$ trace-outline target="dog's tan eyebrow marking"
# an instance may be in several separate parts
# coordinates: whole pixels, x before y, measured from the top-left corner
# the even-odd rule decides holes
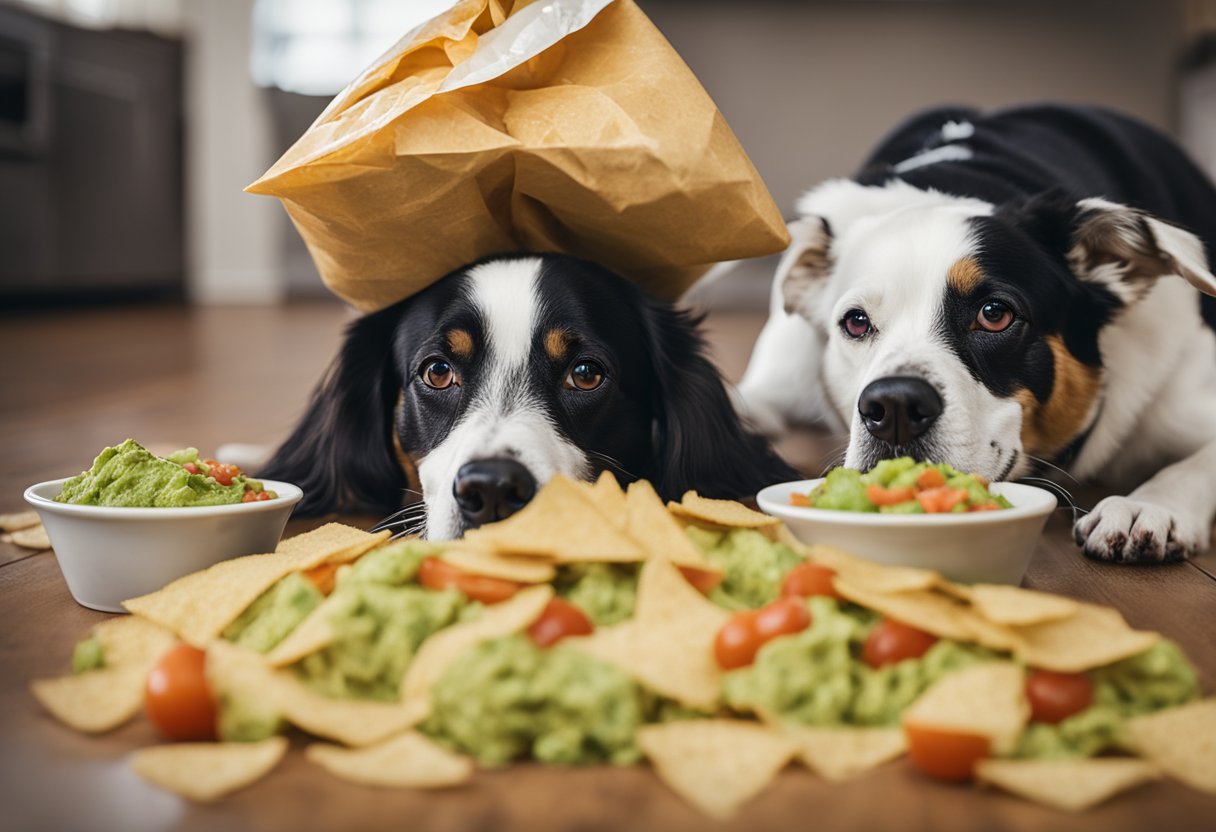
[[[555,361],[559,361],[564,358],[569,347],[571,339],[570,334],[565,330],[558,328],[552,328],[547,331],[544,338],[544,348],[549,357]]]
[[[1028,389],[1021,389],[1015,395],[1023,409],[1021,435],[1024,452],[1040,456],[1050,456],[1060,452],[1085,428],[1101,381],[1098,368],[1085,365],[1069,352],[1060,336],[1053,335],[1044,337],[1054,357],[1054,377],[1052,390],[1046,401],[1040,402]]]
[[[974,257],[964,257],[953,263],[947,271],[947,283],[961,294],[965,295],[969,294],[983,281],[984,275],[982,268]]]
[[[474,349],[474,345],[472,336],[467,330],[461,329],[452,329],[447,332],[447,339],[449,347],[454,354],[464,359],[468,359],[472,356]]]

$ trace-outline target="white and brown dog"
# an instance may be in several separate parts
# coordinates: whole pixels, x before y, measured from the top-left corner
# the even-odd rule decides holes
[[[1208,547],[1216,501],[1216,306],[1216,283],[1203,248],[1216,246],[1216,188],[1171,140],[1141,123],[1110,112],[1082,107],[1035,106],[987,114],[948,108],[916,116],[887,137],[854,180],[829,180],[802,197],[789,249],[774,280],[771,314],[739,390],[743,415],[769,434],[799,422],[822,422],[850,433],[844,464],[862,468],[897,454],[942,461],[992,479],[1017,479],[1051,466],[1113,485],[1129,495],[1108,497],[1075,523],[1075,537],[1088,556],[1110,561],[1168,561],[1185,557]]]

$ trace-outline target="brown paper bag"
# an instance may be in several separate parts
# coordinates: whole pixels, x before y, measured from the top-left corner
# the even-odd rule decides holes
[[[380,309],[423,289],[449,272],[484,256],[519,251],[560,251],[600,262],[664,298],[675,299],[713,262],[770,254],[789,243],[784,223],[765,186],[710,98],[667,41],[631,0],[466,0],[412,32],[341,93],[298,141],[249,191],[281,198],[312,254],[327,286],[362,311]]]

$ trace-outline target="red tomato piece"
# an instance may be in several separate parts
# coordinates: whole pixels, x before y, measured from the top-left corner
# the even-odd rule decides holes
[[[935,488],[928,489],[915,494],[916,498],[926,513],[943,513],[950,512],[955,505],[966,501],[968,494],[965,489],[942,486]]]
[[[803,599],[795,596],[785,596],[759,609],[754,620],[754,627],[762,644],[782,635],[793,634],[806,629],[811,623],[811,615]]]
[[[335,586],[336,573],[340,565],[335,563],[323,563],[302,573],[303,577],[311,583],[319,591],[325,595],[329,595]]]
[[[733,614],[716,636],[714,645],[715,657],[720,667],[726,670],[742,667],[752,664],[762,641],[755,627],[756,611],[746,610]]]
[[[922,472],[916,481],[916,488],[919,490],[925,490],[944,486],[946,481],[944,476],[938,469],[930,468]]]
[[[166,738],[178,741],[214,741],[216,737],[216,704],[205,676],[205,652],[183,642],[163,654],[148,676],[145,687],[145,709],[150,720]]]
[[[813,505],[809,495],[798,492],[792,492],[789,499],[790,505],[802,507],[812,507]]]
[[[189,474],[196,475],[200,473],[198,466],[192,462],[187,462],[182,464],[182,466]]]
[[[975,505],[968,508],[968,512],[974,512],[996,510],[1000,510],[1002,507],[998,504],[994,502],[988,502]]]
[[[246,490],[242,496],[241,503],[248,503],[258,501],[258,493],[251,490]]]
[[[863,658],[870,666],[875,668],[912,658],[920,658],[939,640],[930,634],[888,618],[881,621],[870,633],[863,647]]]
[[[238,476],[242,473],[237,465],[220,463],[214,460],[206,460],[205,463],[209,468],[208,475],[215,479],[221,485],[226,486],[230,486],[234,477]]]
[[[1026,695],[1031,708],[1031,719],[1037,722],[1055,724],[1086,709],[1093,703],[1094,685],[1088,676],[1078,673],[1060,673],[1043,670],[1035,670],[1028,677],[1026,683]]]
[[[833,579],[836,574],[834,570],[816,563],[805,562],[796,566],[787,573],[782,585],[782,594],[786,596],[810,597],[815,596],[826,596],[838,599],[842,598],[835,588]]]
[[[418,574],[418,580],[421,585],[434,590],[456,589],[474,600],[487,604],[494,604],[511,598],[523,585],[513,581],[468,573],[436,557],[428,557],[421,562]]]
[[[678,569],[687,581],[702,594],[706,594],[723,581],[723,573],[689,567],[680,566]]]
[[[875,484],[869,484],[866,488],[866,497],[877,506],[889,506],[909,501],[915,498],[916,494],[913,488],[909,487],[893,488],[888,488]]]
[[[275,495],[268,491],[264,490],[260,492],[257,492],[256,501],[265,501],[274,499]]]
[[[555,597],[550,600],[541,615],[526,631],[534,643],[541,647],[548,647],[569,636],[590,635],[594,630],[594,624],[578,607],[563,599]]]
[[[904,724],[904,730],[908,743],[908,752],[910,760],[917,769],[928,776],[947,781],[964,781],[972,778],[976,763],[990,754],[990,740],[984,736]]]

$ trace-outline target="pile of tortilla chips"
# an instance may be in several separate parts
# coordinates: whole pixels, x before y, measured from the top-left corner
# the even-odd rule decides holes
[[[107,658],[102,669],[33,683],[33,693],[54,717],[81,732],[106,732],[133,718],[141,709],[144,680],[159,656],[180,638],[207,650],[207,675],[217,699],[234,696],[257,702],[292,726],[324,741],[307,746],[304,757],[345,780],[383,787],[430,788],[455,786],[471,778],[476,764],[415,730],[430,711],[430,691],[453,661],[482,642],[523,631],[540,616],[555,592],[550,584],[559,565],[577,563],[640,563],[634,617],[561,643],[618,668],[650,690],[706,716],[640,727],[636,743],[662,780],[710,817],[729,818],[794,760],[827,780],[852,778],[901,756],[908,748],[900,728],[796,727],[729,714],[720,705],[721,672],[713,656],[714,637],[729,615],[691,586],[686,570],[716,571],[683,531],[688,523],[716,529],[751,528],[795,547],[809,558],[834,570],[837,592],[855,603],[939,636],[1007,651],[1026,665],[1074,673],[1139,654],[1161,637],[1129,628],[1116,611],[1014,587],[953,584],[932,571],[877,565],[833,548],[801,545],[777,520],[735,503],[686,495],[682,502],[665,505],[645,481],[622,490],[610,474],[591,485],[555,477],[520,513],[442,546],[441,557],[469,572],[525,584],[513,597],[426,638],[406,670],[396,702],[327,698],[306,687],[286,666],[333,641],[325,602],[268,654],[255,653],[223,640],[219,635],[259,595],[289,573],[351,563],[387,539],[334,523],[283,542],[276,553],[228,560],[126,604],[133,616],[105,621],[93,630]],[[1139,757],[1051,760],[986,759],[976,768],[975,779],[1049,806],[1075,812],[1167,773],[1200,790],[1216,793],[1216,698],[1129,719],[1128,734]],[[997,755],[1013,747],[1029,716],[1021,664],[989,661],[944,675],[903,713],[904,728],[956,731],[986,738]],[[151,782],[195,800],[213,800],[271,772],[289,749],[284,737],[253,743],[186,743],[139,750],[132,757],[133,769]]]

